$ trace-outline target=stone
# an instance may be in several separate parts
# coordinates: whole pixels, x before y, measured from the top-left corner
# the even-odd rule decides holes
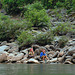
[[[75,52],[75,47],[71,47],[68,52],[68,55],[73,55]]]
[[[27,63],[30,63],[39,64],[39,61],[34,59],[35,58],[32,58],[28,60]]]
[[[24,50],[20,51],[23,53],[24,53],[25,56],[28,57],[28,50],[26,49]]]
[[[75,59],[72,60],[75,65]]]
[[[60,52],[59,53],[59,57],[62,57],[64,54],[64,52],[62,51]]]
[[[1,53],[5,52],[5,48],[6,49],[9,47],[5,45],[1,46],[0,47],[0,53]]]
[[[37,49],[35,51],[35,55],[40,55],[41,50]]]
[[[50,60],[50,63],[57,62],[57,58],[54,58]]]
[[[8,51],[10,49],[9,45],[4,51]]]
[[[58,62],[63,62],[64,61],[64,57],[59,57],[58,60]]]
[[[66,61],[70,61],[71,63],[72,58],[68,58],[67,60],[66,58]]]
[[[71,56],[65,56],[66,59],[71,58],[73,57]]]
[[[75,52],[73,55],[73,58],[75,58]]]
[[[13,62],[14,61],[20,61],[24,56],[24,54],[23,53],[19,53],[19,55],[18,53],[15,57],[12,53],[11,56],[8,57],[10,57],[9,60],[9,61]]]
[[[53,58],[57,57],[57,56],[59,52],[57,50],[53,56],[52,55]]]
[[[7,51],[10,53],[12,53],[14,51],[18,51],[19,49],[19,47],[17,46],[13,46],[12,48]]]
[[[4,41],[0,44],[2,45],[6,45],[7,43],[7,41]]]
[[[0,53],[0,63],[7,60],[7,54],[6,53],[2,53],[1,55]]]
[[[73,63],[69,61],[65,61],[64,64],[73,64]]]

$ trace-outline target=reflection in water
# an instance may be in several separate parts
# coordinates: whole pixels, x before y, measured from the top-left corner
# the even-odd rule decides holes
[[[70,65],[56,64],[42,64],[38,65],[34,64],[0,64],[0,75],[75,75],[75,65]]]

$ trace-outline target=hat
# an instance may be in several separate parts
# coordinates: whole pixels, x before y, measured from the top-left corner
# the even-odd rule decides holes
[[[32,49],[31,47],[30,51],[34,50]]]

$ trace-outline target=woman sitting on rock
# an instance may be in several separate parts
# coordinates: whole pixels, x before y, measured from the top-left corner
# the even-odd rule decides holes
[[[45,50],[42,50],[41,54],[40,52],[40,57],[44,62],[45,58],[48,60],[48,58],[45,52]]]
[[[33,48],[31,48],[28,56],[30,58],[34,57],[34,53]]]

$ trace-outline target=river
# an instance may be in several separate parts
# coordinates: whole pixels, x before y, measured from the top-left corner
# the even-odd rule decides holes
[[[0,75],[75,75],[75,65],[71,65],[61,64],[37,64],[39,65],[35,64],[0,64]]]

